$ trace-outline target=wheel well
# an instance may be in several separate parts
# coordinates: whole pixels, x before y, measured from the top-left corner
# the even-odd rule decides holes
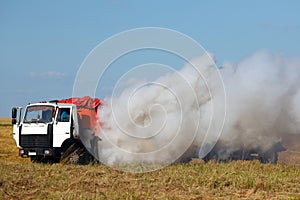
[[[79,140],[72,138],[68,138],[70,139],[65,140],[61,146],[61,152],[65,151],[67,148],[73,144],[82,145],[82,144]]]

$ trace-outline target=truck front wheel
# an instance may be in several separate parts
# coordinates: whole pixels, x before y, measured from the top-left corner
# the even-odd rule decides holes
[[[67,145],[62,149],[62,153],[60,162],[62,163],[75,164],[89,164],[91,161],[91,156],[89,153],[82,144],[78,143],[73,143],[68,145]]]

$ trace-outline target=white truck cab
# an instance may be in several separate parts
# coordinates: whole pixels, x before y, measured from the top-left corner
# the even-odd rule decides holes
[[[79,130],[76,104],[64,104],[52,102],[43,102],[41,103],[28,104],[25,109],[22,115],[22,107],[16,107],[12,109],[13,137],[17,145],[21,157],[30,157],[34,162],[34,160],[38,161],[46,158],[50,160],[55,159],[60,159],[62,154],[70,145],[72,143],[79,141]]]

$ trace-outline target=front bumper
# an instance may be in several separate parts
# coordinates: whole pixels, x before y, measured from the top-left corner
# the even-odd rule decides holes
[[[55,149],[53,148],[23,148],[19,149],[19,155],[24,158],[32,156],[47,156],[52,157],[56,155]]]

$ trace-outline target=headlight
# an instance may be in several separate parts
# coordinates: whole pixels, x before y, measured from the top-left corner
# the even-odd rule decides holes
[[[49,150],[44,150],[44,154],[47,155],[51,155],[51,151]]]
[[[19,152],[20,155],[22,155],[26,152],[22,149],[20,149]]]

